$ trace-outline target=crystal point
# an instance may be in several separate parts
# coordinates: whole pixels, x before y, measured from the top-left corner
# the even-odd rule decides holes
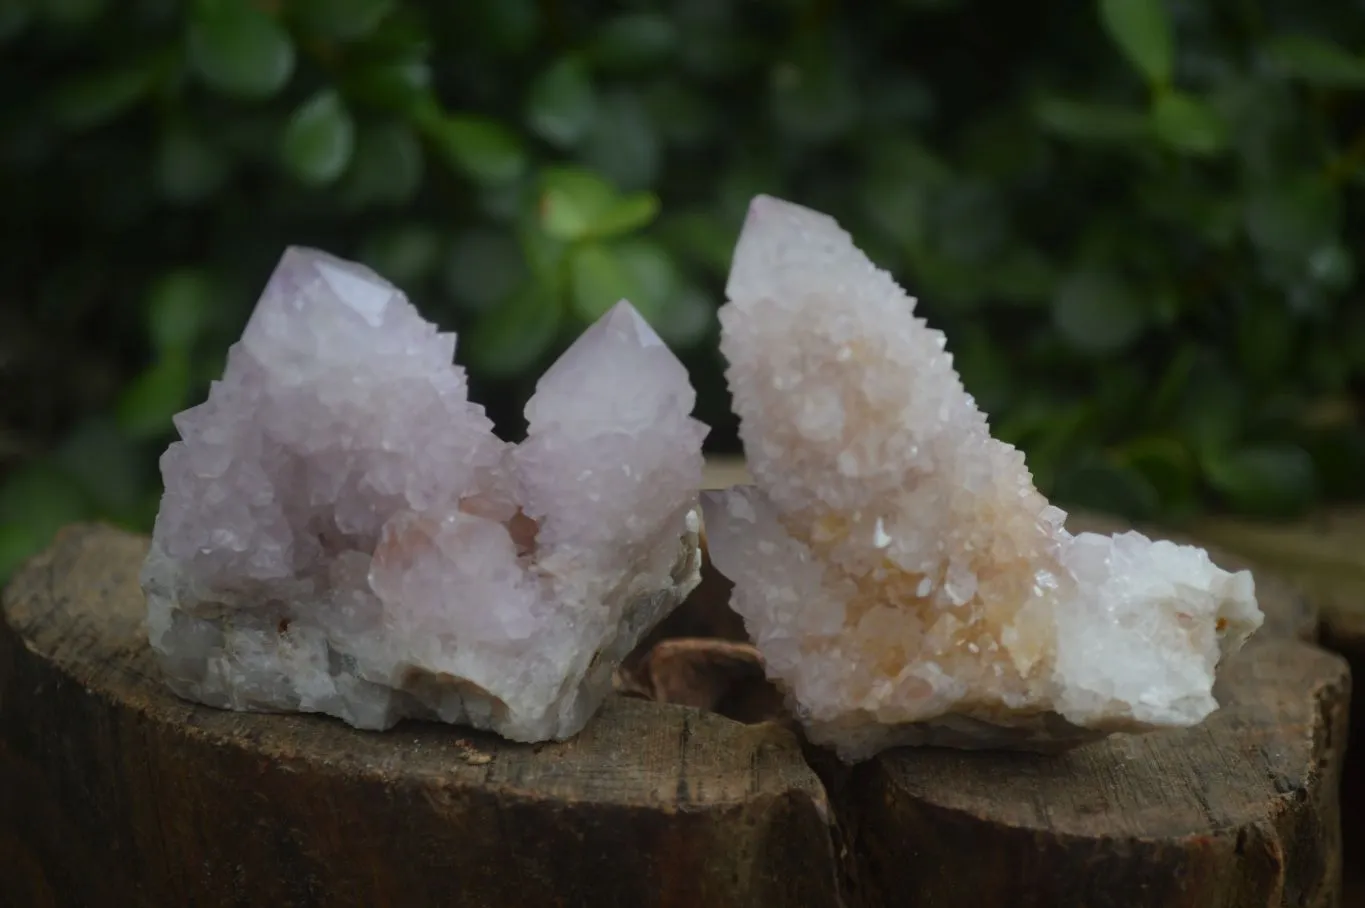
[[[580,729],[609,690],[614,666],[698,581],[696,498],[705,428],[689,416],[695,398],[685,370],[627,302],[621,302],[577,341],[541,380],[528,410],[531,432],[520,447],[500,442],[482,409],[468,400],[464,371],[452,363],[455,339],[424,320],[398,289],[366,267],[312,249],[287,249],[208,400],[175,418],[181,438],[161,458],[165,490],[143,576],[150,638],[170,685],[184,696],[224,708],[328,713],[361,728],[384,728],[407,716],[487,727],[518,741],[566,737]]]
[[[720,317],[722,353],[754,485],[702,497],[712,560],[735,584],[732,602],[812,739],[855,761],[897,743],[1050,748],[1120,730],[1135,731],[1197,723],[1218,705],[1212,693],[1216,667],[1262,623],[1250,574],[1223,572],[1201,550],[1128,533],[1113,537],[1068,533],[1063,514],[1036,490],[1021,453],[991,436],[987,421],[956,375],[944,336],[913,315],[914,300],[865,257],[833,219],[779,199],[755,198],[739,239]]]

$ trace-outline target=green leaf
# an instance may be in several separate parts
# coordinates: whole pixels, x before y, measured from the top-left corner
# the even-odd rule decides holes
[[[1103,143],[1125,143],[1138,141],[1150,135],[1150,126],[1146,112],[1121,106],[1070,100],[1058,97],[1042,97],[1034,104],[1034,115],[1041,126],[1056,135],[1082,142]]]
[[[464,5],[476,18],[473,24],[481,43],[508,57],[519,56],[530,49],[541,29],[543,19],[554,19],[554,14],[547,10],[543,13],[536,0],[499,0],[489,3],[473,3]]]
[[[509,183],[478,186],[477,197],[479,210],[492,222],[500,226],[511,225],[526,214],[528,209],[534,209],[533,187],[528,185],[531,181],[524,178]]]
[[[511,132],[496,122],[483,117],[471,115],[453,115],[426,119],[423,124],[434,143],[450,164],[477,182],[488,185],[509,183],[522,175],[527,165],[527,156],[520,140]]]
[[[91,25],[105,10],[108,5],[108,0],[35,0],[34,4],[42,16],[50,23],[61,28],[74,29]]]
[[[443,273],[446,290],[467,311],[484,311],[511,295],[516,289],[529,281],[530,272],[519,245],[511,234],[486,229],[475,229],[464,232],[456,238],[446,259]]]
[[[34,463],[10,474],[0,486],[0,524],[19,523],[34,521],[51,528],[51,533],[67,522],[78,519],[88,511],[84,497],[71,477],[47,463]]]
[[[1004,354],[997,348],[984,328],[968,323],[957,330],[952,343],[953,360],[966,389],[974,398],[984,413],[999,414],[1006,412],[1019,391],[1016,379]]]
[[[348,67],[343,73],[347,96],[362,104],[412,116],[419,119],[421,110],[435,105],[430,92],[431,80],[430,67],[423,59],[370,62],[360,62]]]
[[[1247,378],[1264,386],[1273,386],[1288,378],[1287,374],[1296,345],[1296,327],[1282,301],[1266,299],[1243,306],[1237,317],[1233,339],[1243,373]]]
[[[927,233],[931,192],[925,187],[890,174],[872,173],[859,187],[860,200],[870,222],[885,233],[887,239],[902,247],[918,246],[925,241]],[[722,255],[718,256],[719,268],[722,272],[728,267],[731,250],[727,247]]]
[[[212,316],[215,300],[215,287],[209,274],[201,269],[186,268],[170,272],[153,284],[147,300],[147,328],[155,350],[162,356],[182,355],[188,357]]]
[[[1316,475],[1312,460],[1302,448],[1292,445],[1279,444],[1246,447],[1237,450],[1217,452],[1204,459],[1203,466],[1208,483],[1239,511],[1260,516],[1281,517],[1295,514],[1311,504],[1316,494]]]
[[[573,241],[587,236],[594,220],[610,207],[617,198],[617,192],[611,184],[593,171],[582,168],[558,167],[545,169],[540,175],[541,193],[539,205],[540,222],[547,234],[560,240]]]
[[[531,130],[552,144],[562,148],[572,147],[582,139],[591,127],[596,111],[596,100],[586,67],[575,57],[565,57],[544,71],[531,85],[527,105],[526,120]]]
[[[644,189],[652,186],[656,179],[662,162],[662,153],[657,132],[646,107],[639,97],[627,92],[618,92],[601,99],[591,128],[580,147],[581,159],[617,186],[627,190]]]
[[[1323,288],[1333,291],[1344,291],[1351,286],[1355,276],[1355,265],[1354,258],[1349,250],[1339,242],[1332,241],[1325,244],[1317,249],[1309,256],[1308,271],[1310,277]]]
[[[1135,289],[1111,272],[1087,268],[1072,273],[1062,282],[1053,301],[1053,322],[1064,337],[1075,349],[1094,355],[1114,353],[1130,345],[1140,336],[1146,324],[1147,314]]]
[[[1059,472],[1052,494],[1056,499],[1074,507],[1098,512],[1119,514],[1134,519],[1148,519],[1160,509],[1160,498],[1156,489],[1141,472],[1119,461],[1111,458],[1088,460]]]
[[[67,524],[87,518],[90,514],[89,506],[76,483],[62,472],[46,464],[36,464],[10,474],[0,485],[0,587],[23,562],[49,544],[56,532]]]
[[[686,261],[723,278],[729,269],[733,251],[733,237],[740,226],[738,220],[732,225],[724,220],[712,208],[702,208],[672,214],[661,221],[658,231],[665,239],[669,248]]]
[[[560,299],[537,281],[521,287],[500,304],[486,311],[467,334],[461,346],[462,356],[475,374],[491,378],[506,378],[522,374],[537,363],[550,348],[558,333],[563,314]]]
[[[1020,388],[1023,396],[994,427],[993,433],[997,438],[1028,451],[1029,465],[1036,472],[1038,458],[1054,455],[1059,451],[1071,446],[1076,430],[1088,417],[1087,407],[1081,404],[1067,404],[1055,395],[1037,388]]]
[[[997,187],[984,180],[973,178],[946,181],[933,195],[928,234],[933,252],[947,260],[944,264],[951,268],[958,265],[973,265],[995,260],[1001,253],[1009,237],[1009,227],[1005,217],[1006,206]],[[974,275],[974,282],[984,283],[984,275]]]
[[[163,132],[157,153],[156,178],[160,195],[169,202],[187,205],[202,201],[211,196],[220,188],[228,175],[229,163],[223,149],[188,128],[174,127]]]
[[[194,4],[187,36],[189,62],[207,85],[222,94],[246,98],[262,98],[274,95],[286,85],[293,74],[295,63],[294,47],[285,29],[259,6],[246,0],[223,0]]]
[[[1029,179],[1050,165],[1052,154],[1045,139],[1027,108],[1021,105],[1009,104],[975,117],[960,141],[956,156],[961,167],[977,178],[993,183],[1010,183]]]
[[[570,304],[575,314],[584,322],[593,322],[623,298],[628,300],[644,318],[652,323],[679,289],[679,278],[675,264],[662,247],[643,239],[614,244],[586,243],[575,248],[570,256],[571,286]]]
[[[660,65],[665,62],[677,47],[679,39],[676,26],[668,16],[655,13],[627,13],[610,18],[598,29],[588,52],[593,63],[604,68],[619,70],[631,70]]]
[[[660,336],[674,350],[685,350],[696,345],[706,338],[716,324],[717,303],[711,296],[699,287],[689,286],[675,293],[656,316],[653,325]]]
[[[1224,150],[1227,144],[1227,127],[1214,109],[1202,100],[1186,94],[1170,91],[1162,94],[1155,99],[1151,113],[1153,132],[1169,147],[1178,152],[1194,156],[1210,156]]]
[[[772,116],[780,131],[791,137],[815,143],[829,142],[845,134],[857,123],[860,114],[861,98],[846,70],[831,60],[816,56],[799,63],[784,62],[777,65],[774,77],[770,83]]]
[[[524,215],[516,229],[516,234],[523,258],[530,270],[533,278],[557,298],[563,293],[567,276],[566,258],[569,244],[550,235],[543,229],[536,215]]]
[[[1303,35],[1284,34],[1274,36],[1265,43],[1264,50],[1271,62],[1283,73],[1310,84],[1328,88],[1365,88],[1365,59],[1349,52],[1330,40]]]
[[[191,387],[190,359],[183,352],[177,351],[164,356],[125,387],[116,404],[116,419],[120,430],[133,439],[146,439],[159,437],[172,432],[172,416],[184,409]]]
[[[580,168],[548,168],[541,175],[542,190],[539,207],[541,225],[548,235],[566,242],[589,238],[608,238],[628,233],[650,223],[658,213],[659,205],[657,197],[647,192],[637,192],[622,196],[606,181],[591,171]]]
[[[589,235],[596,238],[611,238],[624,235],[644,227],[651,223],[657,217],[660,207],[659,198],[650,192],[633,192],[615,200],[590,223]]]
[[[935,94],[921,76],[907,72],[883,73],[877,85],[864,88],[868,119],[876,122],[906,124],[924,124],[933,116],[936,108]]]
[[[419,139],[407,124],[395,120],[366,125],[360,131],[353,157],[345,177],[342,193],[347,203],[359,207],[374,205],[403,205],[411,200],[421,185],[424,166],[423,151]]]
[[[1163,0],[1099,0],[1100,19],[1107,33],[1131,63],[1153,87],[1169,85],[1172,79],[1174,59],[1174,39],[1170,19]]]
[[[1358,499],[1365,495],[1365,470],[1361,470],[1361,464],[1365,463],[1365,426],[1345,425],[1317,431],[1310,434],[1307,443],[1312,456],[1319,481],[1320,490],[1324,497],[1337,500]]]
[[[996,266],[991,271],[995,294],[1002,302],[1023,303],[1047,303],[1058,282],[1058,274],[1050,262],[1037,250],[1029,247],[1015,246],[1000,257]]]
[[[1202,461],[1211,452],[1226,448],[1244,434],[1251,408],[1245,384],[1231,367],[1219,358],[1203,356],[1192,365],[1175,409],[1174,422],[1176,428],[1191,445]]]
[[[1343,351],[1354,369],[1361,374],[1365,374],[1365,313],[1357,307],[1340,330]],[[1364,423],[1361,429],[1365,429]]]
[[[226,349],[227,343],[225,342],[220,346],[210,346],[196,358],[192,365],[191,377],[192,383],[197,386],[203,386],[221,379],[225,372],[227,363]],[[214,340],[222,340],[220,334]]]
[[[1311,384],[1331,392],[1339,392],[1345,387],[1353,372],[1348,352],[1334,345],[1322,344],[1308,348],[1306,357],[1297,364]]]
[[[871,222],[882,229],[889,238],[904,247],[919,247],[927,241],[931,203],[939,190],[950,181],[952,173],[927,147],[914,140],[895,139],[878,141],[868,148],[867,177],[861,183],[861,200]],[[726,248],[719,262],[722,272],[729,267],[730,249]]]
[[[317,37],[342,41],[354,41],[370,34],[395,6],[394,0],[291,0],[288,10],[303,31]]]
[[[300,182],[312,186],[321,186],[335,181],[345,170],[351,159],[355,141],[355,126],[350,114],[337,92],[329,89],[318,92],[296,109],[287,124],[281,140],[281,157],[286,169]]]
[[[1143,476],[1155,491],[1166,512],[1187,513],[1195,505],[1195,484],[1197,465],[1193,456],[1179,439],[1163,436],[1149,436],[1136,439],[1123,446],[1115,455],[1117,462]]]
[[[419,224],[408,224],[375,232],[368,237],[360,252],[360,259],[380,274],[400,287],[409,288],[417,287],[431,275],[440,261],[442,249],[441,236],[432,228]]]
[[[1148,396],[1146,408],[1149,419],[1155,422],[1164,424],[1169,421],[1188,384],[1199,357],[1199,349],[1191,342],[1185,341],[1174,354],[1170,356],[1160,378]]]
[[[661,313],[674,302],[680,288],[680,277],[675,263],[665,248],[654,242],[638,238],[619,242],[614,245],[615,254],[637,287],[635,294],[630,300],[639,313],[653,324],[659,319]]]
[[[1309,258],[1316,250],[1337,242],[1341,219],[1340,191],[1327,180],[1315,174],[1281,180],[1259,188],[1246,197],[1245,220],[1247,234],[1260,253],[1275,260],[1297,264]]]
[[[6,43],[20,36],[28,25],[32,14],[29,2],[25,0],[0,0],[0,44]]]
[[[721,114],[699,86],[692,85],[680,78],[656,80],[646,88],[645,102],[649,118],[656,126],[660,135],[666,142],[689,148],[704,147],[718,131]]]
[[[140,500],[149,491],[148,460],[140,446],[118,430],[111,418],[95,417],[82,422],[63,440],[52,461],[77,483],[84,495],[104,516],[126,523],[136,519]]]
[[[610,247],[597,243],[588,243],[575,248],[570,255],[571,283],[570,304],[574,313],[585,323],[594,322],[620,300],[625,299],[635,303],[640,293],[633,274]]]
[[[76,77],[60,85],[53,94],[50,102],[54,117],[59,124],[72,130],[87,130],[107,123],[129,110],[147,95],[154,83],[156,70],[145,61],[133,65],[106,72]]]

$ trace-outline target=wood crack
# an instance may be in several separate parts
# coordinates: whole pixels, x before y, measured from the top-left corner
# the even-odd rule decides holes
[[[228,713],[177,700],[159,681],[139,617],[145,608],[135,575],[146,541],[109,528],[69,531],[17,576],[3,599],[8,630],[0,633],[0,754],[11,771],[0,776],[0,839],[45,842],[37,878],[17,883],[18,892],[51,891],[54,905],[397,905],[430,908],[458,899],[474,905],[687,906],[1023,908],[1243,908],[1254,905],[1330,907],[1338,895],[1340,864],[1337,801],[1350,681],[1342,660],[1289,635],[1270,635],[1228,663],[1223,681],[1228,704],[1198,728],[1101,741],[1061,755],[901,749],[849,768],[773,721],[747,724],[689,707],[616,696],[573,741],[528,746],[433,723],[407,722],[384,734],[360,733],[325,717]],[[107,891],[90,896],[91,867]],[[80,823],[66,819],[79,801]]]

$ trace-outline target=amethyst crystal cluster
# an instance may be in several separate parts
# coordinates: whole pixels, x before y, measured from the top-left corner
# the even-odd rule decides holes
[[[542,378],[526,409],[528,436],[517,446],[498,440],[482,408],[468,401],[465,373],[453,361],[457,339],[424,320],[399,290],[365,267],[304,248],[286,252],[207,401],[175,418],[181,438],[162,457],[165,492],[143,575],[151,640],[172,688],[190,698],[226,708],[327,713],[362,728],[384,729],[407,715],[487,727],[517,741],[562,738],[579,730],[611,688],[612,670],[647,631],[682,600],[698,580],[698,512],[704,426],[689,416],[695,397],[684,368],[628,303],[622,301],[581,337]]]

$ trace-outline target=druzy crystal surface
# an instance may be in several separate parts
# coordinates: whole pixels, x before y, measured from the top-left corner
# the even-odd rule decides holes
[[[811,738],[853,761],[898,744],[1051,749],[1110,733],[1196,724],[1218,706],[1212,693],[1216,667],[1262,623],[1250,574],[1224,572],[1202,551],[1130,532],[1112,537],[1067,532],[1063,514],[1036,490],[1021,452],[991,437],[988,423],[954,370],[944,335],[914,315],[915,301],[866,258],[831,218],[779,200],[760,197],[753,202],[735,253],[721,318],[723,352],[753,484],[702,497],[710,551],[716,566],[736,583],[732,602]]]
[[[641,637],[685,597],[698,580],[698,489],[705,427],[689,416],[695,397],[683,367],[626,301],[586,331],[543,377],[527,407],[528,434],[519,446],[499,441],[481,407],[469,402],[464,371],[453,363],[456,338],[425,321],[402,293],[369,269],[313,250],[287,250],[206,402],[176,417],[180,439],[161,458],[165,490],[143,574],[150,638],[171,688],[187,698],[239,710],[324,712],[366,729],[385,729],[407,715],[489,728],[517,741],[562,738],[578,731],[610,690],[613,669]]]

